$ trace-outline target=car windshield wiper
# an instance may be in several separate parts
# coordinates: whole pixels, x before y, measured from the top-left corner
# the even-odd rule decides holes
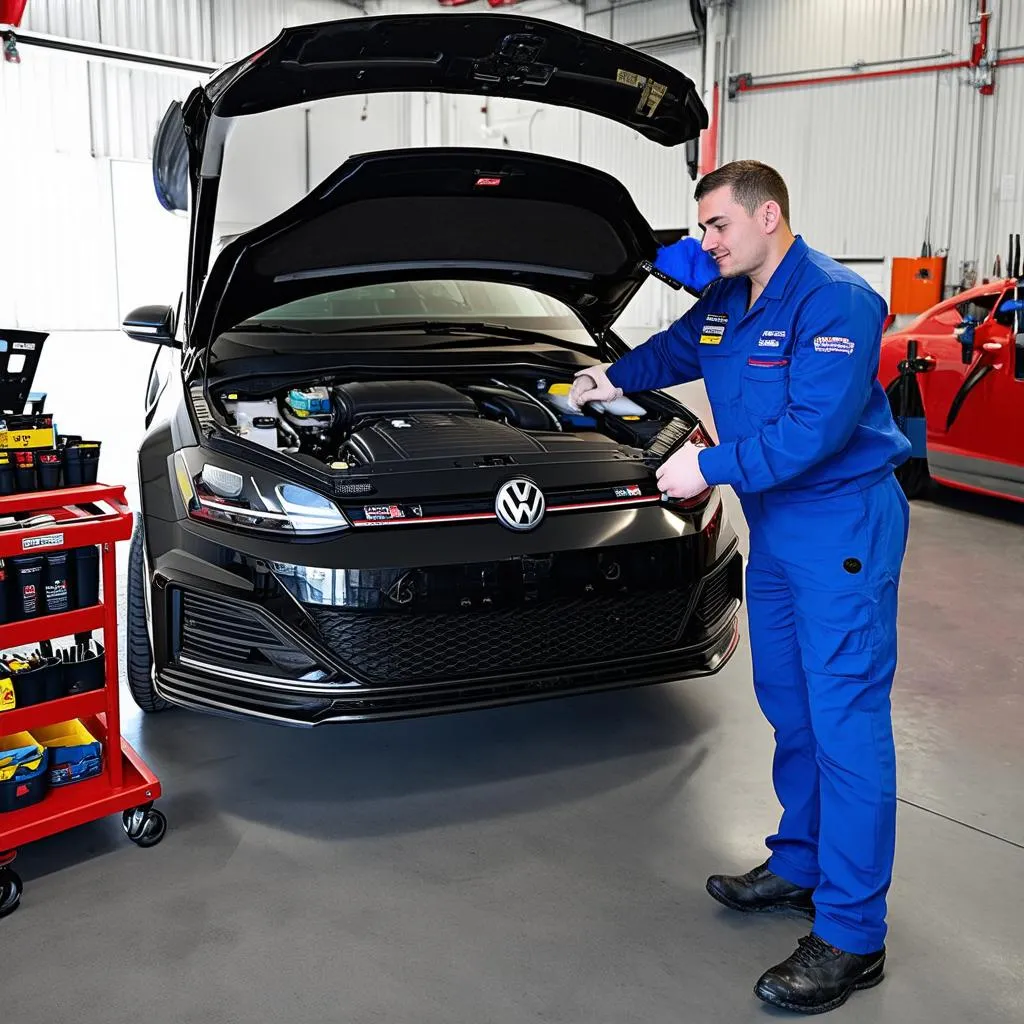
[[[258,332],[287,333],[306,335],[314,335],[324,333],[286,323],[257,321],[259,322],[244,322],[236,326],[232,331],[245,333]]]
[[[547,337],[534,332],[516,329],[506,325],[486,322],[459,322],[420,320],[373,324],[330,332],[337,334],[361,334],[416,331],[438,336],[471,334],[476,335],[484,334],[499,335],[506,338]]]

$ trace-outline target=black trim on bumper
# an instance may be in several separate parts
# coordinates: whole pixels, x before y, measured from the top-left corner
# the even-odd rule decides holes
[[[237,654],[240,638],[252,637],[254,660],[229,662],[196,657],[196,646],[172,644],[176,651],[169,661],[158,659],[157,692],[171,703],[235,716],[263,718],[286,724],[310,726],[330,722],[375,720],[492,706],[564,695],[656,683],[715,673],[735,649],[743,585],[743,558],[734,544],[692,590],[692,597],[674,632],[660,645],[630,650],[627,644],[594,650],[585,663],[578,652],[550,665],[527,662],[517,669],[455,673],[431,679],[394,678],[375,682],[346,675],[325,647],[282,624],[263,607],[233,600],[234,629],[224,648]],[[294,656],[305,656],[323,666],[319,680],[305,679],[259,662],[258,647],[269,638],[287,641]],[[190,595],[173,585],[170,603],[174,619],[188,615],[174,608],[187,608]],[[244,609],[263,627],[245,629],[239,612]],[[182,621],[182,635],[188,637],[189,621]],[[204,636],[211,635],[210,623],[204,622]]]
[[[333,697],[284,694],[251,684],[243,685],[193,671],[187,673],[175,668],[165,669],[156,682],[159,695],[179,706],[239,718],[261,718],[283,725],[311,727],[331,723],[376,721],[480,709],[572,695],[651,685],[710,675],[718,672],[734,653],[739,639],[738,616],[734,614],[711,641],[697,648],[643,660],[639,665],[624,663],[596,668],[559,671],[543,678],[505,679],[447,686],[404,687],[385,689],[352,688]]]

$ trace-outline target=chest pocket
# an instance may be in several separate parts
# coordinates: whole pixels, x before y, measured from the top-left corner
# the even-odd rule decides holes
[[[742,402],[754,424],[761,424],[777,420],[784,411],[788,395],[789,377],[789,359],[784,357],[765,357],[751,356],[743,367],[742,382]]]
[[[702,374],[708,397],[713,408],[733,408],[739,401],[742,384],[737,370],[736,358],[725,345],[720,346],[700,346],[699,354]]]

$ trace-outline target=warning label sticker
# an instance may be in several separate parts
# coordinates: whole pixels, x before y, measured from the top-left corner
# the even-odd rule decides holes
[[[642,114],[646,112],[647,117],[652,117],[656,111],[667,90],[665,85],[658,83],[649,81],[644,90],[639,105],[638,103],[637,112]]]
[[[24,538],[22,544],[23,550],[28,550],[42,548],[62,547],[64,540],[64,533],[55,533],[41,536],[29,537]]]

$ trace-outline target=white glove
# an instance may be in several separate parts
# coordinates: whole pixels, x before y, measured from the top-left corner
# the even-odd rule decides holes
[[[610,402],[622,397],[624,392],[610,382],[605,371],[613,364],[608,363],[592,367],[577,373],[569,395],[569,403],[579,412],[586,403],[595,401]]]
[[[660,491],[669,497],[684,499],[692,498],[709,488],[700,470],[698,458],[701,448],[689,441],[667,459],[657,470],[658,487]]]

